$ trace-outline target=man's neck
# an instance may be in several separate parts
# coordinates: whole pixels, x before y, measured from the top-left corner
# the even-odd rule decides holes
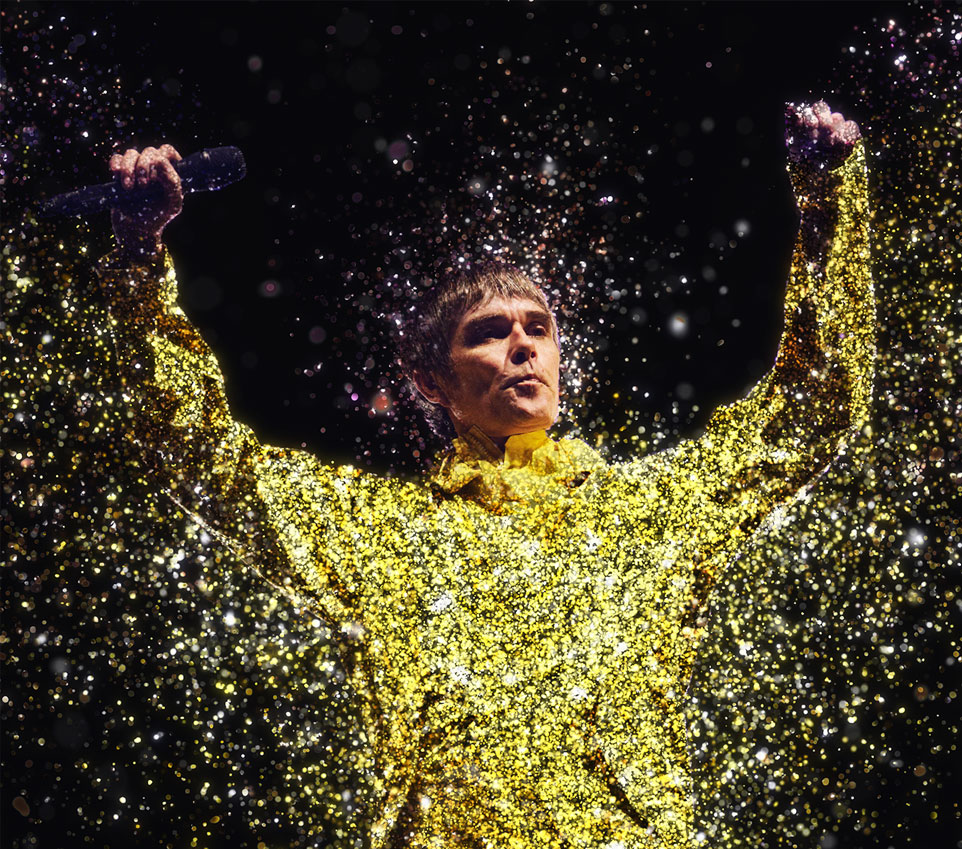
[[[493,461],[500,460],[512,450],[516,453],[535,447],[547,439],[545,429],[539,429],[529,432],[496,437],[491,437],[475,425],[468,428],[456,428],[458,441],[467,447],[470,452],[480,457],[486,456]]]

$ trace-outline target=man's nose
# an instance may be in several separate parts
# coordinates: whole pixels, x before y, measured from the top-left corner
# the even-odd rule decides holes
[[[517,330],[512,334],[515,338],[515,343],[510,356],[511,362],[516,365],[521,365],[536,356],[535,347],[530,337],[522,330]]]

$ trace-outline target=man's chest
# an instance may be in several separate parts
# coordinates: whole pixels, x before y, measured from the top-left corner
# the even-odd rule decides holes
[[[463,810],[468,797],[492,806],[515,805],[522,794],[535,794],[557,827],[572,835],[595,833],[596,815],[606,817],[613,834],[634,834],[640,822],[656,823],[660,810],[675,811],[687,791],[681,708],[690,645],[683,628],[690,592],[686,565],[670,557],[670,546],[649,544],[636,516],[621,517],[606,500],[585,498],[561,505],[514,504],[497,513],[457,498],[414,511],[384,504],[378,508],[378,534],[345,539],[336,555],[346,570],[358,576],[352,587],[363,646],[364,690],[373,695],[375,746],[387,764],[405,763],[415,770],[421,791],[441,811]],[[646,777],[657,762],[659,781]]]
[[[485,512],[468,503],[456,503],[390,524],[394,532],[382,534],[379,551],[364,564],[372,579],[361,589],[370,660],[387,676],[402,676],[410,689],[433,692],[486,713],[509,704],[516,713],[528,705],[553,703],[556,713],[581,712],[601,693],[619,689],[629,679],[637,691],[646,679],[666,681],[676,674],[676,645],[686,600],[687,583],[679,577],[679,564],[663,557],[659,562],[618,517],[587,502],[552,513],[527,504],[500,515]]]

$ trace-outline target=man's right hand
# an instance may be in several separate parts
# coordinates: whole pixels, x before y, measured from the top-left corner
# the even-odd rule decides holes
[[[165,191],[158,201],[147,201],[137,210],[112,209],[111,219],[118,246],[122,254],[134,260],[150,258],[161,250],[163,230],[170,221],[179,214],[183,206],[183,191],[180,178],[172,165],[183,157],[170,145],[166,143],[159,148],[147,147],[141,153],[134,149],[112,156],[109,163],[110,170],[119,181],[122,189],[127,191],[154,182],[159,183]]]

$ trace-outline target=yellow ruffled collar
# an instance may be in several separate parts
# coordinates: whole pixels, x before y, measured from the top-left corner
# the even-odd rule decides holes
[[[451,448],[443,455],[431,480],[435,488],[448,495],[456,493],[494,508],[508,501],[543,500],[549,493],[560,494],[558,490],[570,490],[584,482],[590,473],[605,464],[600,455],[581,441],[573,439],[551,440],[543,430],[511,436],[507,439],[503,453],[477,426],[453,440]]]

